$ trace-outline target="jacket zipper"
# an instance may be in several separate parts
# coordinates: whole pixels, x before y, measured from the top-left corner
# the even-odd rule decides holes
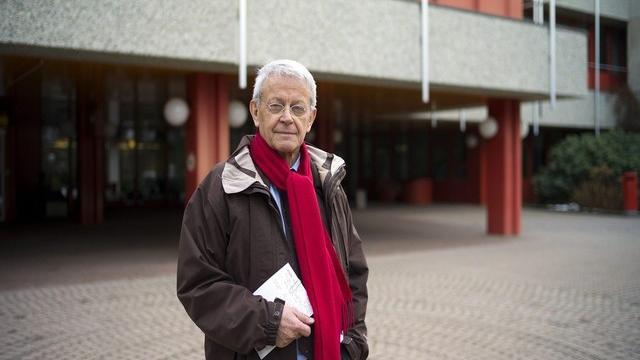
[[[287,239],[286,231],[287,230],[283,228],[282,220],[283,216],[281,216],[281,213],[276,206],[272,197],[271,196],[270,192],[269,192],[261,187],[254,186],[252,190],[254,190],[251,192],[257,192],[263,194],[268,198],[268,202],[270,207],[273,211],[276,216],[278,224],[278,226],[285,240]]]
[[[330,205],[331,201],[330,197],[336,192],[337,186],[340,182],[344,176],[345,171],[344,167],[340,167],[335,175],[326,180],[326,184],[329,191],[325,194],[325,203],[329,205],[328,207],[331,217],[330,221],[333,222],[333,214],[331,214],[332,209]],[[349,265],[347,260],[346,247],[345,242],[348,239],[340,239],[343,241],[338,241],[338,255],[342,264],[343,264],[346,273],[348,274],[349,269]],[[351,229],[345,229],[348,231]],[[345,236],[349,236],[346,233]]]

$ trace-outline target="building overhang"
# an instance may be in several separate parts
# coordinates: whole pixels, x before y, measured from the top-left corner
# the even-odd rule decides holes
[[[128,2],[123,0],[88,4],[80,0],[70,0],[64,6],[43,2],[35,3],[5,2],[0,5],[0,52],[6,54],[137,65],[233,74],[237,72],[238,33],[237,2],[226,0],[169,3],[161,6],[153,1]],[[320,2],[303,2],[292,0],[281,0],[275,2],[253,2],[249,3],[247,36],[249,73],[262,64],[275,58],[294,58],[303,63],[322,80],[395,88],[419,89],[421,81],[420,62],[420,14],[418,2],[394,0],[376,2],[374,7],[355,0]],[[527,22],[432,5],[430,12],[430,59],[431,91],[453,94],[464,94],[477,99],[495,97],[525,100],[543,100],[549,97],[549,63],[548,28]],[[587,95],[587,35],[583,32],[559,28],[557,34],[557,93],[560,98],[578,98]]]

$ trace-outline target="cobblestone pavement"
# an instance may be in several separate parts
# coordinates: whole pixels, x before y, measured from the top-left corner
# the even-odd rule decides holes
[[[525,210],[523,235],[517,238],[501,238],[482,235],[484,214],[479,208],[445,207],[437,211],[416,209],[373,210],[356,216],[363,237],[369,239],[370,299],[368,318],[371,359],[640,359],[640,219],[601,215],[560,214],[534,210]],[[154,276],[0,290],[0,359],[202,359],[202,335],[187,317],[174,295],[175,277],[171,272]],[[452,237],[455,246],[419,247],[420,236],[438,245]],[[375,228],[384,217],[391,226]]]

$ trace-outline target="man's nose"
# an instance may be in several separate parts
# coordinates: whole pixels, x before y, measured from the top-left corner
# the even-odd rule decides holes
[[[291,123],[293,120],[293,116],[291,112],[291,108],[290,106],[286,106],[283,111],[280,117],[280,121],[286,122],[287,123]]]

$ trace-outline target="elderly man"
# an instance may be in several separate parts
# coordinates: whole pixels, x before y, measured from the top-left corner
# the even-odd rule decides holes
[[[344,160],[304,143],[305,135],[309,132],[316,117],[316,84],[310,72],[300,63],[289,60],[278,60],[267,64],[258,71],[249,108],[257,131],[256,135],[244,137],[236,150],[226,162],[217,165],[200,184],[190,200],[184,214],[179,250],[177,285],[178,296],[190,317],[205,334],[206,359],[259,359],[257,351],[268,345],[277,346],[265,359],[365,359],[368,354],[365,320],[368,270],[360,239],[354,225],[346,196],[340,184],[345,175]],[[313,310],[313,317],[309,317],[281,300],[269,301],[252,293],[288,262],[304,285]]]

